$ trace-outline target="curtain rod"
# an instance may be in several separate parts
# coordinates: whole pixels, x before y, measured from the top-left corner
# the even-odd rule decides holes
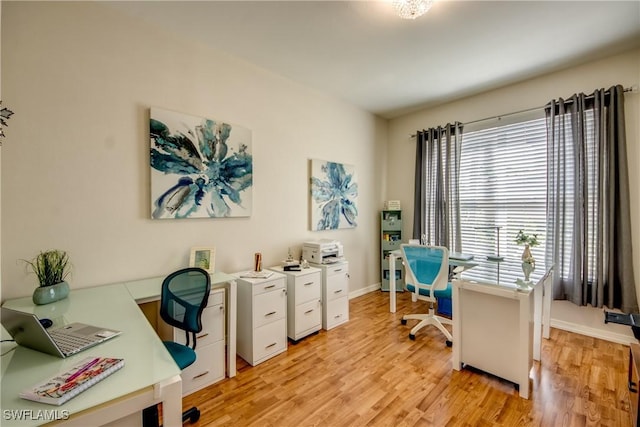
[[[500,115],[488,117],[463,123],[461,124],[464,126],[484,121],[496,119],[500,119],[504,117],[508,117],[514,115],[530,112],[546,108],[546,104],[542,106],[540,106]],[[623,92],[638,92],[638,85],[633,86],[629,87],[623,89]],[[409,136],[414,139],[418,134],[413,134]],[[588,99],[593,97],[593,94],[586,97]],[[571,102],[569,99],[564,102]],[[609,93],[608,89],[606,92]]]

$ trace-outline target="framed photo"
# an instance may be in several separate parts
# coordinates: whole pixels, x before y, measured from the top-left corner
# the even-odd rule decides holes
[[[215,267],[215,248],[211,247],[195,247],[191,249],[189,265],[191,267],[198,267],[203,269],[211,274],[214,273]]]

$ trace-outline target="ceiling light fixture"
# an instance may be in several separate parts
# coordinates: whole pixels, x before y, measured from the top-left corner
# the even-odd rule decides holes
[[[425,14],[430,9],[433,4],[434,0],[394,0],[393,5],[396,11],[401,18],[406,19],[415,19]]]

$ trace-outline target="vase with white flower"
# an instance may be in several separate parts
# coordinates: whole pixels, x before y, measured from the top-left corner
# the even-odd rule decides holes
[[[539,243],[537,238],[537,234],[525,234],[523,230],[520,230],[516,236],[515,242],[520,245],[524,244],[524,250],[522,256],[522,269],[525,277],[525,281],[529,281],[530,274],[535,270],[535,259],[531,252],[531,248],[538,245]]]

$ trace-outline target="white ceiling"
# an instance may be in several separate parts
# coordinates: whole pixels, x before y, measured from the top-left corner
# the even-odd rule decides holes
[[[427,14],[413,21],[397,18],[389,1],[135,1],[106,3],[130,14],[232,54],[258,66],[344,100],[373,113],[388,118],[557,70],[640,46],[640,1],[437,1]]]

